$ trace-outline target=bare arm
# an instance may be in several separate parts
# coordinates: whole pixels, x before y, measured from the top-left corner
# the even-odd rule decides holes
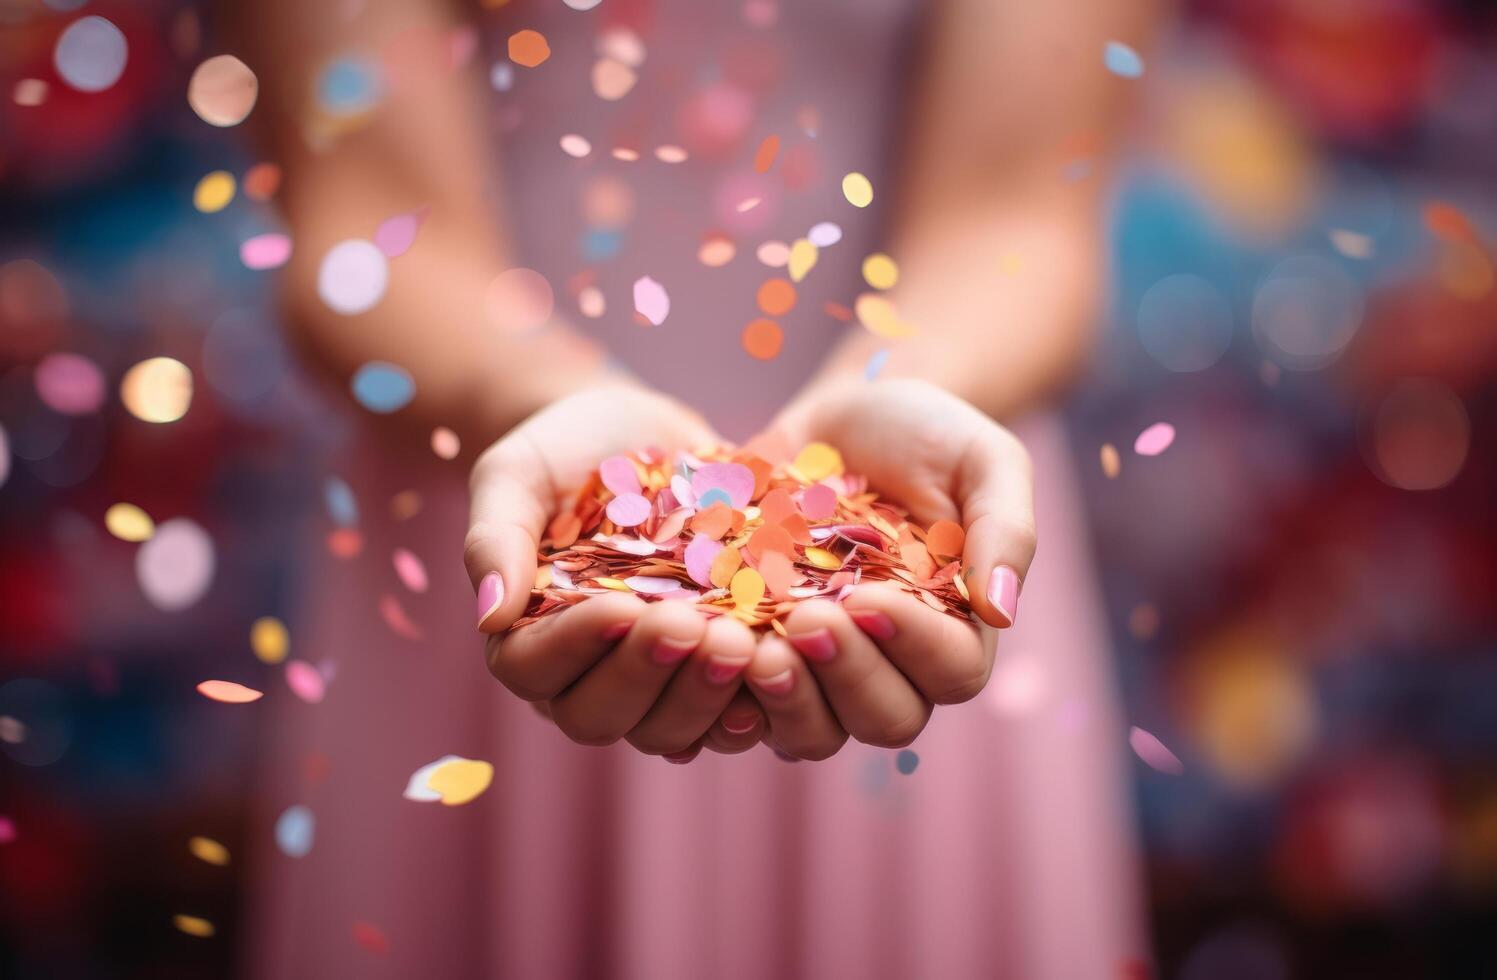
[[[443,423],[458,430],[469,445],[484,446],[542,405],[605,376],[600,355],[584,341],[559,324],[530,335],[508,334],[485,316],[484,297],[492,278],[512,263],[492,180],[497,162],[487,145],[480,79],[472,66],[450,71],[440,58],[459,20],[443,2],[373,2],[349,20],[339,12],[348,5],[322,0],[266,0],[240,5],[231,16],[247,62],[258,69],[263,91],[252,119],[286,176],[280,198],[293,233],[294,255],[283,280],[288,317],[300,346],[340,382],[369,360],[396,362],[414,375],[418,397],[401,416],[425,427]],[[424,206],[431,208],[412,249],[391,262],[387,294],[373,310],[352,316],[333,312],[317,295],[317,274],[322,258],[333,245],[348,238],[370,238],[383,219]],[[409,52],[438,52],[438,60],[392,76],[373,115],[339,135],[338,124],[319,113],[314,95],[317,75],[331,59],[353,55],[378,63],[393,41]]]
[[[1101,55],[1108,39],[1140,46],[1162,0],[1064,0],[1040,6],[978,0],[946,0],[931,26],[929,49],[911,108],[891,254],[900,264],[900,279],[892,294],[900,315],[919,335],[894,342],[859,332],[835,352],[818,383],[855,374],[880,347],[893,348],[883,376],[923,377],[999,418],[1006,418],[1045,399],[1074,374],[1086,353],[1103,283],[1099,205],[1107,168],[1106,151],[1124,116],[1132,82],[1106,72]],[[1064,167],[1079,156],[1092,160],[1085,179],[1066,180]]]

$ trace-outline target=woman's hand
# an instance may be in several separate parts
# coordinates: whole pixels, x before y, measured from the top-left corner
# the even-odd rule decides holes
[[[867,476],[870,487],[908,510],[923,527],[942,519],[959,521],[966,533],[961,569],[976,615],[990,627],[1005,628],[1014,622],[1020,588],[1035,551],[1031,463],[1016,437],[961,399],[924,382],[906,380],[870,383],[859,381],[817,387],[783,412],[769,438],[792,451],[814,440],[837,447],[849,471]],[[787,618],[788,641],[773,634],[761,638],[746,677],[768,718],[770,742],[792,756],[816,760],[833,754],[847,738],[892,748],[909,744],[923,729],[935,704],[959,703],[975,697],[990,676],[995,644],[976,627],[934,610],[890,582],[858,584],[842,603],[819,599],[802,602]]]
[[[753,657],[754,639],[747,626],[730,617],[708,618],[678,600],[647,603],[633,594],[615,593],[590,597],[564,612],[511,633],[505,631],[525,610],[536,574],[538,546],[547,524],[604,458],[652,445],[668,452],[715,443],[716,437],[702,419],[672,400],[632,384],[621,383],[589,389],[561,399],[525,421],[483,453],[473,468],[471,523],[465,545],[465,561],[478,597],[478,629],[487,634],[486,659],[492,674],[518,696],[537,703],[573,741],[591,745],[608,744],[625,737],[639,750],[686,762],[705,744],[723,751],[741,751],[756,743],[764,730],[757,709],[742,688],[741,673]]]

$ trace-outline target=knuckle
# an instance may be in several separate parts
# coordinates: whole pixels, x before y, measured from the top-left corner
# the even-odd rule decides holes
[[[991,664],[970,664],[963,668],[952,672],[950,676],[944,679],[939,689],[931,694],[932,703],[947,705],[964,703],[973,699],[984,689],[991,673]]]
[[[652,755],[664,755],[675,754],[686,751],[693,743],[689,740],[663,732],[644,730],[637,730],[626,737],[630,745],[641,753]]]
[[[929,716],[927,711],[917,708],[902,717],[884,720],[869,737],[860,740],[868,744],[883,748],[901,748],[912,743],[924,729]]]
[[[565,735],[576,744],[593,747],[602,747],[614,744],[621,738],[621,733],[610,731],[596,721],[575,717],[573,713],[553,704],[553,720]]]

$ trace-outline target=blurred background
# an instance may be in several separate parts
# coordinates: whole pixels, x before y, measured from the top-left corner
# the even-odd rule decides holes
[[[1145,851],[1157,975],[1176,979],[1497,977],[1497,460],[1488,441],[1497,407],[1497,297],[1490,245],[1497,221],[1497,4],[1473,0],[1205,0],[1186,4],[1137,77],[1141,107],[1112,200],[1112,301],[1093,368],[1067,409],[1088,498],[1129,718],[1179,757],[1180,773],[1136,733],[1133,787]],[[252,937],[239,928],[249,824],[257,717],[201,698],[193,686],[215,676],[315,702],[335,665],[296,644],[294,544],[311,534],[359,561],[359,505],[410,516],[421,500],[361,501],[318,461],[346,435],[348,407],[301,373],[277,331],[271,273],[278,173],[231,131],[206,126],[184,99],[192,71],[216,48],[210,9],[173,1],[0,0],[0,847],[0,977],[229,975]],[[1157,456],[1138,453],[1134,439],[1159,422],[1174,427],[1174,443]],[[311,832],[297,813],[279,820],[276,845],[291,855]],[[997,671],[991,695],[999,707],[1022,703],[1024,679]],[[495,90],[509,86],[505,52],[477,46]],[[350,942],[379,955],[378,924],[351,923]],[[1084,146],[1057,180],[1096,180]],[[775,0],[749,0],[745,24],[760,22]]]

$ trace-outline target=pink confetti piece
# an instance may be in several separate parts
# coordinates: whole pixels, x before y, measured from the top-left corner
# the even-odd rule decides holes
[[[1137,454],[1144,456],[1156,456],[1168,449],[1175,439],[1176,431],[1172,424],[1164,422],[1159,422],[1148,427],[1139,434],[1134,443],[1134,449]]]
[[[608,518],[621,527],[634,527],[643,523],[649,518],[652,506],[650,501],[640,494],[626,494],[616,497],[608,503],[606,510]]]
[[[837,495],[835,490],[826,484],[818,483],[807,488],[800,496],[800,510],[808,520],[822,520],[829,519],[835,514]]]
[[[297,697],[309,704],[318,704],[324,699],[326,688],[326,681],[322,674],[311,664],[300,660],[292,660],[285,665],[285,678],[288,686]]]
[[[713,561],[725,546],[704,534],[696,534],[688,543],[684,552],[684,564],[691,579],[705,588],[710,589],[714,587],[710,577],[710,570]]]
[[[253,702],[263,697],[263,692],[232,682],[217,680],[205,680],[196,686],[198,692],[209,699],[223,703],[237,704]]]
[[[84,415],[98,410],[105,398],[105,382],[102,372],[94,362],[78,354],[59,352],[49,354],[41,360],[34,371],[34,383],[38,396],[48,407],[61,414],[70,415]]]
[[[405,639],[418,642],[424,639],[424,632],[409,617],[397,598],[390,594],[383,594],[379,600],[379,611],[387,626],[395,633]]]
[[[381,223],[375,233],[373,240],[376,247],[388,258],[395,258],[401,256],[413,246],[419,229],[427,214],[427,208],[422,208],[415,211],[393,216]]]
[[[639,495],[642,489],[635,466],[626,456],[615,456],[604,460],[599,467],[600,476],[605,487],[617,496]]]
[[[392,564],[401,582],[411,591],[419,594],[427,591],[429,584],[427,572],[420,558],[406,548],[396,548],[392,555]]]
[[[0,844],[7,844],[13,842],[18,837],[16,825],[10,817],[0,817]]]
[[[699,468],[692,476],[691,486],[698,499],[714,487],[726,492],[735,510],[747,507],[751,499],[755,484],[753,472],[745,465],[734,463],[712,463]]]
[[[662,325],[670,312],[670,302],[668,294],[662,284],[647,275],[635,281],[633,288],[634,303],[636,311],[652,324],[656,326]]]
[[[266,233],[247,239],[240,246],[240,257],[243,264],[251,270],[267,270],[281,267],[288,261],[292,253],[292,241],[287,235],[276,233]]]
[[[691,489],[691,485],[689,481],[678,474],[671,477],[670,488],[678,503],[683,506],[695,509],[697,501],[695,492]]]
[[[624,579],[625,583],[636,592],[652,595],[661,595],[678,591],[682,587],[676,579],[654,576],[636,575]]]
[[[1183,774],[1184,769],[1182,761],[1154,735],[1140,727],[1132,726],[1129,732],[1129,743],[1133,751],[1145,764],[1162,773],[1177,776]]]

